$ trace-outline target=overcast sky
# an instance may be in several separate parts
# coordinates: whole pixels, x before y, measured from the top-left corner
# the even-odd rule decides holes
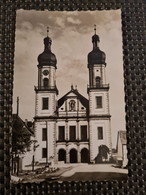
[[[95,11],[65,12],[33,11],[27,11],[21,10],[17,11],[16,24],[15,53],[14,85],[13,108],[13,113],[16,113],[16,99],[18,95],[20,100],[19,107],[19,114],[22,119],[32,120],[35,112],[35,95],[34,86],[37,86],[37,67],[38,63],[37,58],[39,54],[43,52],[44,48],[43,39],[47,36],[46,29],[49,25],[49,35],[52,40],[52,52],[56,55],[57,61],[56,81],[59,92],[59,98],[69,91],[71,84],[77,85],[78,91],[88,99],[87,90],[88,79],[87,57],[88,53],[93,49],[91,38],[94,33],[94,24],[96,24],[97,32],[100,38],[99,48],[106,53],[106,64],[107,62],[106,72],[107,82],[110,83],[110,112],[112,116],[111,121],[113,145],[114,148],[117,140],[117,130],[125,130],[125,115],[123,70],[122,49],[121,17],[121,10],[111,11]]]

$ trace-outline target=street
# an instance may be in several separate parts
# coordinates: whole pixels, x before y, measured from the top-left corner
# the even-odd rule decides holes
[[[20,180],[25,183],[28,182],[41,182],[47,180],[48,182],[57,181],[84,181],[103,180],[123,180],[127,179],[127,176],[128,170],[126,169],[119,168],[112,164],[86,164],[82,163],[84,164],[66,164],[58,165],[57,169],[53,172],[49,172],[49,170],[42,167],[39,171],[31,172],[30,171],[26,174],[24,173],[19,176]]]
[[[126,179],[128,171],[126,170],[128,169],[117,168],[115,167],[111,164],[94,164],[90,165],[86,164],[79,164],[81,165],[77,165],[70,170],[65,171],[60,177],[58,180],[65,181],[81,181],[98,180],[121,180]]]

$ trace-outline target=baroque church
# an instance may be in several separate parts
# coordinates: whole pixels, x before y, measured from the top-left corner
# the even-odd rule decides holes
[[[38,142],[38,146],[35,151],[35,162],[43,163],[48,162],[53,159],[54,163],[58,163],[60,161],[64,161],[64,163],[95,163],[95,160],[101,152],[102,145],[108,149],[108,160],[110,159],[112,147],[111,136],[111,117],[109,109],[109,84],[106,83],[106,61],[105,63],[106,56],[104,52],[99,49],[99,37],[96,33],[96,27],[95,29],[95,33],[92,37],[93,50],[88,55],[87,67],[89,72],[89,84],[87,88],[88,100],[76,89],[72,85],[69,92],[59,99],[57,99],[58,91],[56,84],[56,80],[57,60],[55,54],[52,53],[51,48],[52,41],[48,34],[44,41],[44,51],[38,57],[38,84],[35,88],[35,111],[34,124],[35,138]]]

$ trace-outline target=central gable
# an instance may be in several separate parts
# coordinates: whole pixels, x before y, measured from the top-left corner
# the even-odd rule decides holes
[[[66,96],[69,97],[77,97],[77,95],[75,93],[71,92]]]
[[[79,93],[77,89],[73,89],[73,87],[70,91],[61,98],[58,100],[58,104],[57,111],[60,117],[61,116],[67,116],[65,115],[70,116],[86,116],[87,112],[88,112],[89,102],[86,98]]]

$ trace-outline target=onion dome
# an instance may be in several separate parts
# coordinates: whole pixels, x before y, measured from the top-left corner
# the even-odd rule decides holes
[[[90,67],[94,65],[95,64],[104,64],[106,65],[105,61],[106,57],[105,53],[99,49],[98,44],[100,42],[99,37],[100,36],[96,35],[96,28],[94,28],[95,32],[95,33],[92,37],[93,49],[88,55],[88,67]]]
[[[55,66],[53,67],[57,68],[56,66],[57,62],[55,54],[54,55],[51,51],[51,47],[52,39],[51,41],[50,37],[46,36],[48,37],[44,38],[44,52],[39,55],[38,58],[39,66],[45,66],[43,65],[51,66]]]

